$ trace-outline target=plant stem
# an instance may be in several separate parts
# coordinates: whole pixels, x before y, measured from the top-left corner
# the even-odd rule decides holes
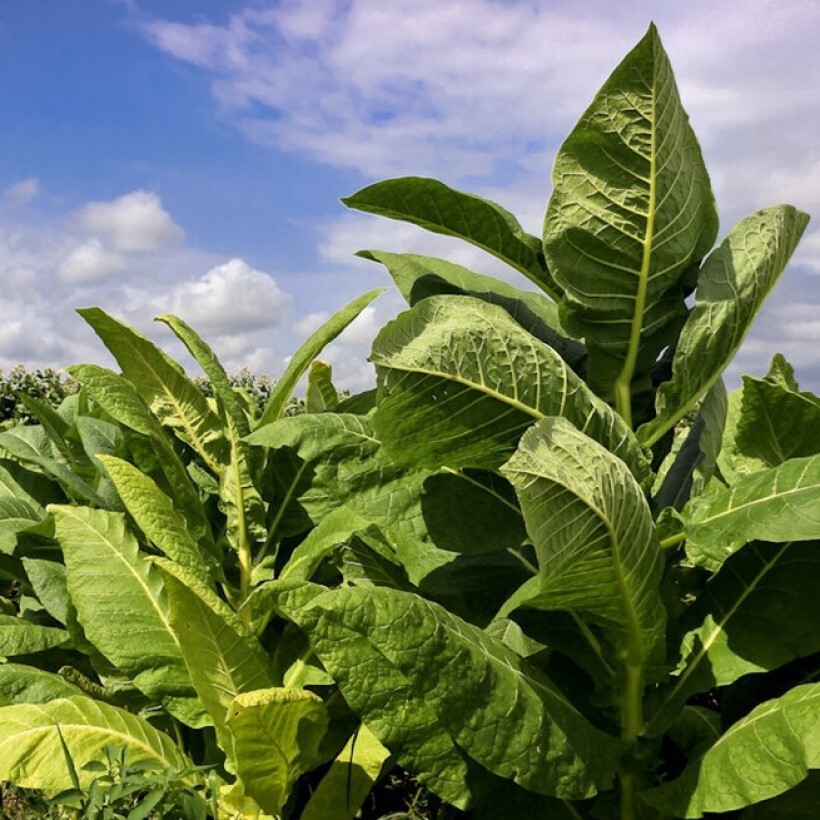
[[[662,550],[668,549],[686,540],[686,536],[685,532],[681,532],[660,541],[659,545]]]
[[[625,746],[626,754],[630,754],[638,739],[644,730],[643,699],[643,652],[639,651],[636,656],[631,650],[624,667],[624,685],[622,699],[622,723],[621,736]],[[620,803],[621,811],[620,820],[636,820],[637,778],[632,763],[628,763],[619,769],[619,779],[621,787]]]

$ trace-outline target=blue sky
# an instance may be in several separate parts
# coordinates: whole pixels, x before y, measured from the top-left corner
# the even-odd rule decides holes
[[[197,326],[232,370],[244,365],[276,375],[301,340],[329,313],[366,288],[389,283],[379,268],[351,256],[363,246],[441,255],[484,272],[502,274],[502,268],[476,251],[411,227],[346,212],[337,199],[380,177],[410,174],[438,176],[451,184],[498,200],[536,234],[550,190],[549,173],[556,148],[608,74],[654,19],[670,54],[683,98],[710,169],[725,234],[742,215],[765,205],[787,200],[816,216],[800,250],[731,372],[761,372],[776,349],[794,361],[804,387],[820,390],[820,54],[820,4],[809,0],[729,0],[713,3],[498,0],[122,0],[5,0],[0,6],[0,272],[4,286],[0,310],[0,368],[21,361],[33,366],[104,360],[99,345],[71,308],[97,303],[147,332],[176,354],[180,349],[151,319],[156,313],[177,312]],[[402,306],[393,292],[385,294],[328,352],[340,384],[363,389],[373,380],[366,356],[373,333]]]

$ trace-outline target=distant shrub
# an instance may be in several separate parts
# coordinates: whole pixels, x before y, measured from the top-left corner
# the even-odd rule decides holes
[[[18,398],[21,393],[43,401],[56,408],[67,396],[79,391],[79,384],[69,376],[49,367],[31,371],[19,363],[6,372],[0,369],[0,421],[12,421],[26,423],[31,423],[35,421],[29,410]]]

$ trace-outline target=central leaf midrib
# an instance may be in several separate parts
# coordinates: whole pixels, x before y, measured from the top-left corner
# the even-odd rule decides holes
[[[627,352],[623,367],[615,382],[615,397],[617,409],[629,426],[632,427],[631,395],[631,384],[636,367],[645,310],[653,246],[657,182],[656,177],[657,126],[656,119],[656,100],[657,96],[654,57],[653,59],[653,80],[651,88],[650,128],[649,185],[646,226],[643,243],[641,266],[638,276],[638,284]]]

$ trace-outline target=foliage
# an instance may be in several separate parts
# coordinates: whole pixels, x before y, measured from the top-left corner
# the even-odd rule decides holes
[[[79,383],[51,368],[38,369],[33,371],[29,370],[22,364],[17,364],[6,373],[0,370],[0,422],[7,421],[32,423],[35,419],[32,410],[18,398],[22,395],[44,402],[50,406],[57,406],[68,396],[78,391]]]
[[[90,364],[70,369],[83,388],[55,408],[33,404],[39,423],[0,433],[0,562],[5,598],[0,630],[0,777],[22,787],[90,794],[93,771],[112,741],[162,771],[185,772],[181,788],[201,792],[207,765],[215,816],[351,820],[398,765],[441,802],[441,816],[586,818],[815,817],[820,779],[820,625],[814,599],[820,575],[820,443],[811,426],[820,398],[800,390],[788,362],[776,355],[768,374],[728,397],[720,378],[800,238],[809,217],[787,205],[770,206],[741,221],[716,248],[717,216],[707,173],[656,30],[652,27],[604,85],[558,153],[542,238],[531,236],[501,206],[423,178],[378,182],[344,201],[347,205],[464,239],[505,261],[539,290],[522,289],[439,259],[369,250],[362,254],[385,265],[410,307],[383,328],[372,345],[378,389],[341,397],[315,356],[379,294],[367,293],[336,314],[297,351],[260,414],[196,332],[176,317],[161,316],[200,364],[213,389],[209,399],[174,361],[148,339],[97,308],[80,311],[119,364],[121,374]],[[310,370],[305,413],[286,415],[293,386]]]

